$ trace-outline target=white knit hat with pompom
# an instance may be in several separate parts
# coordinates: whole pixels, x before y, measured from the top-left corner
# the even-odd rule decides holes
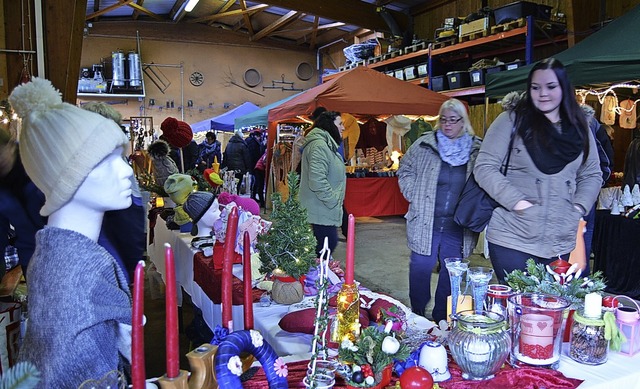
[[[121,129],[114,121],[62,101],[59,91],[55,89],[49,80],[35,77],[31,82],[23,84],[15,88],[9,98],[11,105],[23,122],[19,140],[20,155],[26,172],[39,189],[45,194],[46,201],[40,212],[42,216],[47,216],[59,209],[69,201],[93,168],[118,147],[126,145],[129,141]]]

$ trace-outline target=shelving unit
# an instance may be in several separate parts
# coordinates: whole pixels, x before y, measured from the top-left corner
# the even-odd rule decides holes
[[[525,63],[530,65],[534,60],[534,49],[541,46],[556,45],[567,41],[565,24],[549,21],[534,20],[532,16],[526,16],[524,26],[463,42],[446,46],[439,47],[441,43],[432,43],[425,49],[364,65],[385,73],[410,66],[415,66],[419,64],[428,63],[428,72],[429,76],[406,80],[413,84],[430,88],[432,76],[444,75],[449,71],[459,70],[466,71],[472,63],[480,59],[501,56],[505,58],[517,58],[523,55]],[[484,94],[484,85],[479,85],[458,89],[439,91],[441,93],[451,97],[460,97]],[[323,78],[323,82],[336,77],[341,73],[336,73]],[[541,32],[545,37],[536,40],[536,31]]]

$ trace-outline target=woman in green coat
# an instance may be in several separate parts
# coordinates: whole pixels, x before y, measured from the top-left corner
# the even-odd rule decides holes
[[[306,135],[302,151],[301,174],[299,198],[300,202],[307,210],[308,222],[312,225],[313,231],[317,241],[316,250],[319,254],[326,236],[329,242],[329,248],[333,251],[337,245],[338,240],[336,227],[342,225],[342,207],[344,199],[346,186],[346,178],[344,162],[338,151],[344,129],[340,113],[332,111],[327,111],[322,113],[314,123],[314,128]]]

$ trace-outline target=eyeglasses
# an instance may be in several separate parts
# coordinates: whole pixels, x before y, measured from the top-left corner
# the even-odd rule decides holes
[[[462,119],[462,117],[459,117],[455,119],[453,118],[448,118],[442,117],[439,119],[439,123],[443,125],[448,124],[455,124],[459,123]]]

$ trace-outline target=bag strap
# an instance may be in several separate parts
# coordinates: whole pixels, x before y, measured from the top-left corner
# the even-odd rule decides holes
[[[505,177],[507,175],[508,167],[510,159],[512,149],[515,137],[516,129],[515,122],[512,130],[509,144],[508,149],[506,156],[506,161],[502,173]]]

